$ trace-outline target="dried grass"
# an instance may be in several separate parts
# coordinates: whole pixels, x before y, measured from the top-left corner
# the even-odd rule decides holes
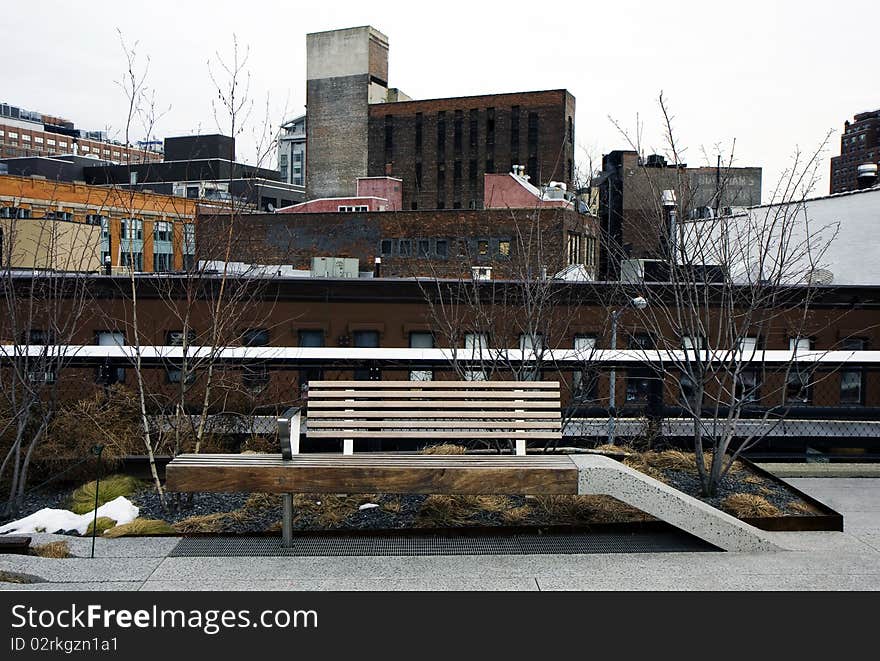
[[[780,510],[763,497],[755,494],[737,493],[726,497],[721,502],[721,508],[725,511],[739,518],[771,517],[780,515]]]
[[[443,443],[445,444],[440,444],[429,446],[421,450],[421,454],[432,455],[461,455],[466,454],[467,450],[465,447],[459,445]]]
[[[677,450],[665,450],[660,452],[645,452],[642,456],[643,460],[651,467],[664,470],[694,470],[696,467],[694,453],[687,453]]]
[[[222,532],[230,518],[228,512],[219,512],[211,514],[192,516],[181,520],[175,523],[171,526],[175,531],[182,534],[201,533],[213,533]]]
[[[608,496],[548,496],[535,498],[536,505],[543,514],[547,524],[572,525],[583,523],[618,522],[623,521],[644,521],[652,519],[649,515],[618,500]]]
[[[646,462],[645,455],[635,454],[624,459],[623,464],[659,481],[666,483],[668,479],[662,471]]]
[[[789,509],[800,515],[817,515],[821,513],[819,509],[813,505],[803,501],[797,501],[788,505]]]
[[[417,527],[457,527],[473,524],[472,517],[474,515],[473,502],[469,499],[474,497],[433,494],[428,496],[422,503],[421,508],[414,524]]]
[[[395,499],[388,500],[380,504],[380,507],[385,511],[395,514],[399,514],[402,510],[402,504],[399,498],[393,498]]]
[[[355,513],[361,503],[356,496],[352,496],[328,494],[295,494],[293,498],[294,520],[298,520],[308,516],[314,522],[323,527],[337,527],[349,516]]]
[[[69,545],[67,541],[54,541],[39,545],[33,545],[30,549],[33,555],[41,557],[59,559],[72,557]]]
[[[103,536],[114,538],[126,536],[148,536],[174,534],[176,531],[167,522],[156,519],[146,519],[138,518],[129,523],[117,525],[106,532]]]
[[[505,510],[501,514],[502,519],[506,524],[517,525],[522,524],[532,516],[533,510],[529,505],[522,505]]]

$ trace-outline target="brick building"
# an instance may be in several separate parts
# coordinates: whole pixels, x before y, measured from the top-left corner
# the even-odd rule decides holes
[[[602,245],[600,271],[604,278],[617,279],[621,261],[631,259],[662,259],[664,242],[667,231],[661,206],[660,192],[667,189],[675,191],[678,205],[689,218],[705,218],[761,204],[762,168],[756,167],[689,167],[685,164],[671,165],[661,155],[651,155],[643,159],[637,152],[629,150],[615,150],[603,156],[601,174],[595,183],[599,189],[599,215],[602,227]]]
[[[831,170],[830,193],[846,192],[858,189],[858,166],[880,163],[880,109],[855,115],[853,122],[846,121],[844,131],[841,137],[841,155],[831,158]]]
[[[8,158],[38,156],[51,156],[63,154],[78,154],[103,161],[145,163],[162,161],[162,152],[126,146],[116,141],[111,141],[103,131],[84,131],[76,128],[72,121],[0,103],[0,158]]]
[[[571,185],[574,171],[574,97],[565,90],[539,91],[424,100],[413,100],[398,90],[388,87],[388,38],[370,26],[307,35],[307,198],[351,196],[358,176],[393,176],[403,179],[403,209],[483,208],[483,175],[508,172],[513,165],[523,165],[534,185],[556,180]]]
[[[586,277],[592,276],[595,263],[599,230],[595,217],[564,208],[541,209],[431,210],[389,212],[250,214],[239,218],[235,259],[242,262],[290,266],[308,271],[313,257],[327,256],[357,258],[362,270],[371,271],[377,257],[381,259],[381,275],[389,277],[471,277],[473,267],[490,267],[492,277],[537,276],[544,268],[550,276],[572,265],[583,265]],[[213,216],[198,224],[200,243],[223,245],[212,235],[222,224]],[[223,259],[219,255],[205,255],[209,259]]]
[[[97,270],[109,256],[112,267],[131,266],[136,271],[163,271],[180,270],[192,261],[195,254],[195,231],[196,201],[159,194],[126,191],[77,183],[52,181],[41,178],[4,175],[0,177],[0,227],[2,234],[3,263],[16,268],[52,268],[81,271]]]

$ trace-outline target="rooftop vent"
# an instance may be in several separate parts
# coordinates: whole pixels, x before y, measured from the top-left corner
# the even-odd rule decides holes
[[[857,184],[859,189],[869,188],[878,183],[878,165],[874,163],[865,164],[859,165],[857,171]]]

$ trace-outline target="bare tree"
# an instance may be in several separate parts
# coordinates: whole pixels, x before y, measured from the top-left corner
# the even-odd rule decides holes
[[[0,319],[0,449],[0,480],[7,480],[8,496],[3,509],[3,516],[13,516],[18,513],[25,495],[31,466],[59,407],[62,371],[72,356],[70,346],[74,344],[88,317],[89,292],[87,271],[97,262],[97,228],[74,222],[63,222],[54,218],[54,212],[43,211],[43,217],[28,218],[17,201],[12,201],[10,218],[0,222],[4,240],[0,244],[0,289],[6,312]],[[56,207],[49,200],[44,209]]]
[[[704,495],[714,495],[736,458],[769,434],[803,390],[815,384],[814,375],[804,372],[797,353],[805,350],[803,341],[834,321],[824,317],[820,323],[812,312],[824,255],[837,233],[837,226],[814,227],[805,211],[804,201],[812,190],[825,144],[809,154],[796,153],[793,164],[777,181],[770,205],[731,214],[693,212],[693,192],[686,170],[680,166],[682,149],[677,142],[668,105],[661,95],[659,102],[664,121],[667,155],[675,172],[671,189],[668,180],[655,180],[649,167],[643,171],[654,199],[653,221],[642,224],[650,242],[658,238],[668,271],[663,283],[652,287],[631,283],[631,292],[647,297],[648,305],[637,313],[638,324],[651,336],[651,346],[643,346],[646,363],[666,385],[668,394],[677,399],[686,418],[690,420],[697,467]],[[770,365],[765,358],[768,346],[790,342],[791,360]],[[723,170],[719,168],[719,198],[730,181],[734,153],[730,153]],[[758,414],[758,423],[744,424],[744,413]],[[630,142],[641,154],[639,142]],[[706,453],[712,453],[708,467]]]

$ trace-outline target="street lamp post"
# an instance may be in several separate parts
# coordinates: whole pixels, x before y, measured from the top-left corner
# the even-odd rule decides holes
[[[614,445],[615,439],[616,399],[616,369],[612,366],[609,377],[609,408],[608,437],[607,441],[609,445]],[[617,350],[617,327],[618,321],[623,312],[631,305],[635,309],[641,310],[647,307],[647,300],[640,296],[633,298],[629,301],[621,308],[611,313],[611,350]]]

